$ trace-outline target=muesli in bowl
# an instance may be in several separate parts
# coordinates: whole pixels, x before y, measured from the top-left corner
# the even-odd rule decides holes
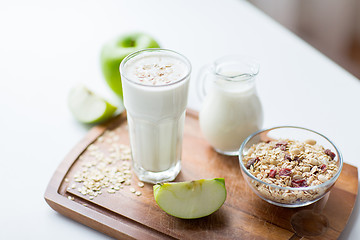
[[[332,187],[340,174],[342,168],[343,162],[341,154],[337,147],[327,138],[323,135],[314,131],[305,128],[288,126],[282,126],[256,132],[247,138],[242,144],[239,151],[239,158],[241,170],[245,180],[256,194],[267,202],[280,206],[287,207],[299,207],[308,205],[322,198]]]

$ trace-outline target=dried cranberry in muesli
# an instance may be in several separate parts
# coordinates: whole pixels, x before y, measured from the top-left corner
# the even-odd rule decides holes
[[[288,143],[284,141],[280,141],[276,143],[275,146],[275,147],[279,147],[282,151],[285,151]]]
[[[291,172],[292,170],[288,168],[283,168],[285,169],[280,169],[279,174],[279,176],[290,176],[291,174]]]
[[[292,179],[291,183],[292,185],[292,187],[306,187],[307,185],[307,183],[305,179]]]
[[[331,159],[334,159],[336,155],[335,156],[335,152],[334,154],[330,149],[326,149],[324,152],[325,154],[331,157]]]
[[[305,187],[318,185],[331,179],[337,173],[338,169],[336,156],[331,150],[327,149],[310,139],[303,142],[301,141],[286,139],[280,139],[280,140],[261,142],[252,146],[244,157],[243,162],[250,173],[257,178],[267,183],[283,187],[293,187],[291,188]],[[271,196],[286,203],[287,202],[296,201],[300,199],[310,198],[317,193],[313,190],[305,194],[304,192],[294,193],[285,192],[285,190],[275,191],[270,191],[269,185],[263,185],[254,182],[256,188],[268,198]]]
[[[269,177],[274,178],[275,178],[277,171],[276,169],[271,169],[269,173]]]
[[[327,167],[325,164],[322,164],[320,167],[320,168],[324,173],[326,171]]]
[[[254,165],[259,159],[260,158],[252,158],[254,159],[250,159],[246,164],[246,168],[249,169],[250,169],[250,167]]]

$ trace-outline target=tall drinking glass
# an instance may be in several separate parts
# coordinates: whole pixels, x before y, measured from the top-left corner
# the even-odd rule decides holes
[[[174,51],[165,49],[146,49],[129,54],[122,62],[120,66],[120,70],[123,90],[123,99],[127,114],[131,147],[133,160],[133,169],[140,180],[147,182],[154,183],[174,180],[180,171],[181,167],[181,158],[183,131],[188,94],[189,82],[191,70],[191,65],[187,58],[180,54]]]

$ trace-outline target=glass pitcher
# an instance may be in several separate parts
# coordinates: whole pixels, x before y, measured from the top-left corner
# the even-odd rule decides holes
[[[256,91],[255,83],[255,79],[259,71],[259,66],[256,62],[240,56],[227,56],[217,60],[212,64],[205,66],[200,72],[197,88],[200,98],[204,100],[199,116],[200,128],[205,138],[216,151],[222,154],[235,156],[238,155],[239,148],[245,138],[262,127],[263,119],[263,115],[262,106]]]

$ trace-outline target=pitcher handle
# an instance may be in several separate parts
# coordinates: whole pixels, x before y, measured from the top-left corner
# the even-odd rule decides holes
[[[202,102],[206,94],[205,82],[207,78],[210,73],[210,64],[203,66],[200,70],[198,75],[196,87],[197,88],[196,90],[199,100]]]

